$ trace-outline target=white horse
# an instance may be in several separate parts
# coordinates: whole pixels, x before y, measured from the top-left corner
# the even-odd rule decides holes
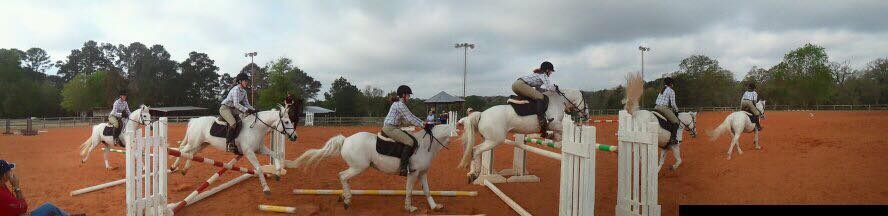
[[[751,122],[748,115],[752,115],[751,113],[744,111],[737,111],[728,115],[724,121],[716,128],[709,132],[710,140],[712,141],[716,139],[727,130],[729,129],[733,135],[731,143],[727,152],[727,158],[728,160],[732,159],[732,151],[735,145],[739,155],[743,153],[740,147],[739,142],[740,135],[743,133],[754,133],[754,139],[755,149],[761,149],[762,147],[759,142],[759,130],[756,129],[755,124]],[[765,101],[761,100],[756,103],[755,106],[761,114],[761,118],[763,118],[765,109]]]
[[[676,136],[678,143],[673,145],[666,145],[669,141],[671,132],[661,128],[658,132],[658,144],[661,146],[667,146],[660,153],[658,171],[664,166],[666,155],[666,149],[672,151],[675,162],[671,167],[672,171],[676,169],[681,165],[682,161],[680,151],[680,146],[683,140],[683,131],[688,131],[692,137],[696,137],[696,122],[697,112],[680,112],[677,116],[680,122],[678,132]],[[643,80],[639,74],[630,74],[627,79],[626,94],[624,101],[624,109],[633,116],[634,125],[646,125],[651,122],[658,123],[658,118],[654,112],[646,110],[639,110],[639,100],[643,91]]]
[[[255,153],[266,155],[271,155],[272,151],[266,147],[263,143],[264,138],[267,133],[273,130],[288,136],[289,140],[294,141],[297,139],[297,134],[293,123],[287,114],[288,107],[279,106],[280,109],[275,109],[259,112],[254,115],[249,115],[241,118],[242,129],[235,141],[235,143],[257,172],[263,191],[267,195],[271,194],[266,182],[265,177],[261,172],[261,167]],[[210,130],[217,118],[213,116],[206,116],[204,117],[193,118],[189,120],[185,136],[181,142],[178,150],[183,153],[191,154],[193,155],[201,151],[208,144],[220,150],[225,151],[227,145],[225,137],[217,137],[210,135]],[[180,171],[184,175],[191,164],[191,160],[186,160],[185,165]],[[181,158],[176,158],[175,162],[171,165],[171,171],[177,171],[179,162]],[[279,172],[281,167],[276,167]]]
[[[108,153],[110,152],[111,146],[114,142],[114,138],[111,136],[107,136],[103,135],[103,130],[107,127],[111,127],[111,125],[105,122],[92,126],[92,134],[80,147],[80,154],[82,158],[81,163],[85,163],[93,150],[101,144],[104,144],[103,154],[105,167],[107,169],[116,169],[116,167],[111,167],[108,160]],[[123,135],[120,140],[125,144],[129,144],[131,139],[127,136],[125,136],[126,132],[136,130],[139,125],[148,125],[151,121],[151,116],[149,112],[149,107],[145,105],[141,105],[140,107],[130,113],[130,115],[126,118],[121,118],[120,124],[124,124],[124,127],[120,134]]]
[[[480,160],[477,160],[483,152],[487,151],[504,142],[509,133],[533,134],[540,131],[539,121],[536,115],[518,116],[514,109],[509,105],[497,105],[480,112],[472,112],[466,117],[459,121],[464,127],[465,132],[462,137],[465,147],[462,159],[459,167],[464,169],[471,162],[470,170],[467,174],[470,182],[474,181],[480,174]],[[561,140],[561,122],[565,115],[565,111],[579,111],[588,116],[587,107],[580,91],[571,89],[561,89],[561,93],[554,91],[547,91],[543,94],[549,98],[548,107],[546,113],[547,119],[554,119],[549,124],[549,129],[555,132],[555,141]],[[484,139],[482,143],[476,146],[474,141],[476,132],[480,133]]]
[[[319,160],[339,154],[350,167],[346,170],[339,172],[339,178],[343,188],[342,198],[346,209],[350,206],[351,194],[348,180],[358,175],[368,168],[372,167],[382,172],[397,175],[400,171],[400,158],[380,155],[376,150],[377,134],[365,132],[360,132],[348,137],[337,135],[328,140],[321,149],[311,149],[307,151],[294,161],[287,161],[287,168],[295,168],[301,166],[305,168],[316,166]],[[432,130],[431,138],[424,130],[412,133],[418,142],[416,152],[410,158],[410,168],[416,170],[407,176],[405,202],[405,210],[412,212],[418,209],[411,204],[411,192],[416,180],[420,179],[424,192],[430,207],[434,210],[444,208],[443,204],[436,204],[430,193],[428,181],[428,170],[434,158],[440,149],[448,145],[451,132],[457,129],[452,125],[437,125]]]

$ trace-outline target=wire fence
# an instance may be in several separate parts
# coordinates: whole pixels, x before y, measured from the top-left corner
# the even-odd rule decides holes
[[[100,123],[107,122],[107,117],[32,117],[30,119],[33,130],[39,130],[49,128],[82,127],[95,125]],[[788,105],[766,105],[767,111],[789,111],[812,110],[831,110],[854,111],[884,111],[888,110],[888,105],[812,105],[808,106]],[[350,126],[383,125],[384,117],[334,117],[314,117],[314,126]],[[15,131],[27,128],[28,118],[21,119],[0,119],[0,131]],[[698,108],[682,108],[681,111],[737,111],[740,107],[700,107]],[[617,115],[620,109],[599,109],[595,110],[590,110],[590,114],[594,116]],[[169,123],[174,124],[183,124],[192,118],[203,116],[168,116]],[[304,125],[304,118],[300,118],[299,125]]]

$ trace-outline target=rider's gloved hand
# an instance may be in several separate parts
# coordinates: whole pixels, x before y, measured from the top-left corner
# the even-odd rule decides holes
[[[424,127],[424,131],[428,133],[428,134],[432,134],[432,129],[434,126],[434,124],[432,123],[426,123]]]
[[[254,114],[258,112],[257,110],[253,109],[248,109],[246,113],[249,114]]]

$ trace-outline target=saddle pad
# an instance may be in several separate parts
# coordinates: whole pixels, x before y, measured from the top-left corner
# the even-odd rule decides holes
[[[210,129],[210,135],[215,137],[226,138],[228,134],[227,133],[228,128],[227,124],[221,124],[218,122],[214,122]],[[234,138],[237,138],[242,127],[242,124],[238,124],[235,128],[236,133]]]
[[[113,136],[114,134],[114,127],[109,126],[105,126],[105,128],[103,130],[102,134],[105,136]]]
[[[377,136],[376,151],[380,154],[393,157],[400,158],[402,152],[407,146],[403,144],[394,141],[386,136],[384,132],[380,132]],[[413,139],[414,143],[418,143],[416,138],[410,135],[411,139]],[[411,152],[411,156],[415,152],[415,148]]]
[[[547,109],[548,103],[544,104],[542,112],[537,109],[537,103],[536,101],[531,99],[527,99],[528,103],[523,104],[509,103],[509,104],[515,111],[518,116],[526,116],[535,115],[538,113],[543,112]],[[510,98],[512,100],[518,100],[516,95],[515,97],[513,94]],[[548,100],[547,96],[544,100],[544,101],[548,101]]]

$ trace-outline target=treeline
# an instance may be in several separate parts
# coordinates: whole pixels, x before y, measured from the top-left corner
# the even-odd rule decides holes
[[[226,92],[233,84],[232,75],[221,73],[208,54],[193,51],[182,61],[174,60],[162,45],[147,46],[139,42],[117,45],[87,41],[81,48],[72,50],[65,59],[53,62],[48,54],[38,47],[26,50],[0,49],[0,116],[16,118],[32,116],[67,116],[84,114],[96,108],[108,108],[120,90],[128,90],[130,105],[146,104],[152,106],[195,106],[208,108],[205,114],[214,114]],[[770,68],[753,67],[742,81],[735,80],[733,72],[721,67],[718,60],[704,55],[693,55],[682,60],[677,71],[667,74],[676,79],[677,99],[680,107],[737,106],[745,84],[751,82],[758,84],[760,97],[769,101],[769,105],[870,104],[884,104],[888,99],[888,58],[875,59],[863,68],[851,68],[847,63],[830,61],[825,49],[817,45],[807,44],[786,54],[781,62]],[[267,110],[281,103],[287,92],[292,92],[297,98],[316,99],[308,105],[316,105],[335,110],[335,116],[357,117],[364,116],[386,116],[395,87],[380,88],[371,86],[357,87],[342,76],[332,82],[329,91],[320,93],[321,83],[296,66],[291,59],[281,57],[261,66],[250,63],[237,72],[257,71],[253,85],[257,87],[255,107]],[[591,109],[621,109],[624,91],[622,85],[614,88],[583,93]],[[467,96],[465,106],[478,110],[505,103],[506,97]],[[645,83],[644,107],[652,107],[661,85],[661,78]],[[413,98],[408,105],[415,114],[423,117],[428,109],[421,99]],[[57,68],[57,75],[46,75],[53,68]]]
[[[888,58],[881,58],[871,61],[863,68],[852,69],[847,62],[830,62],[825,48],[812,44],[807,44],[785,54],[781,62],[770,68],[752,67],[744,79],[740,81],[735,80],[732,72],[721,67],[718,60],[704,55],[693,55],[682,60],[677,71],[666,75],[676,79],[675,87],[676,97],[679,107],[739,106],[739,101],[747,83],[755,83],[758,89],[759,98],[768,101],[768,105],[814,105],[837,104],[849,105],[864,104],[885,104],[888,98]],[[614,88],[584,93],[593,109],[621,109],[624,95],[624,88],[620,86]],[[658,93],[662,86],[662,77],[646,83],[643,98],[644,107],[652,107]]]
[[[208,54],[192,51],[186,59],[179,61],[172,59],[170,53],[161,45],[147,46],[139,42],[118,45],[86,41],[81,48],[72,50],[64,60],[53,62],[48,54],[40,48],[32,48],[25,51],[17,49],[0,49],[0,115],[4,118],[17,118],[33,116],[66,116],[86,114],[97,108],[109,108],[121,90],[129,91],[129,105],[146,104],[152,106],[195,106],[209,108],[202,114],[214,114],[225,94],[233,85],[233,76],[220,71]],[[322,84],[295,65],[291,59],[282,57],[260,66],[251,62],[236,73],[255,71],[254,84],[256,90],[254,106],[260,109],[269,109],[281,104],[288,91],[296,97],[306,99],[318,99]],[[360,89],[343,78],[333,81],[330,91],[323,93],[323,101],[310,103],[336,110],[336,116],[384,116],[387,112],[393,92],[370,86]],[[418,114],[425,113],[426,108],[420,99],[412,99],[408,105]],[[57,75],[46,75],[52,68],[57,68]]]

